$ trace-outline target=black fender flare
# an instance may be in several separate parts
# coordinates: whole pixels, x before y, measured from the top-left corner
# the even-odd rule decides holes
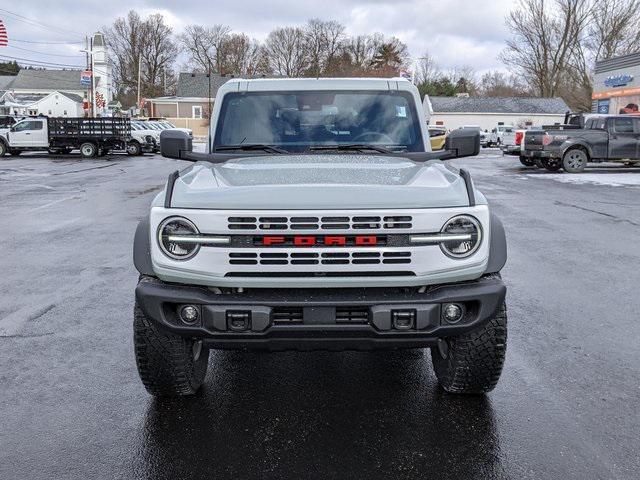
[[[501,221],[495,214],[490,213],[490,237],[489,258],[485,274],[498,273],[505,265],[507,258],[507,246],[505,230]]]
[[[136,270],[142,275],[155,276],[153,269],[151,258],[150,243],[150,223],[148,217],[139,222],[135,232],[133,250],[133,260]]]
[[[582,148],[586,150],[587,154],[589,157],[589,159],[593,158],[593,154],[591,146],[586,142],[585,142],[578,140],[579,141],[575,141],[568,146],[563,149],[561,158],[563,159],[565,155],[569,150],[577,148]]]

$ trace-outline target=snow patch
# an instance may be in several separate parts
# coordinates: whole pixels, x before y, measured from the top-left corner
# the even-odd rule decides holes
[[[616,187],[623,186],[640,186],[640,173],[629,173],[591,174],[587,173],[577,174],[571,174],[562,173],[558,174],[545,174],[527,175],[525,177],[541,179],[551,179],[562,183],[581,184],[591,184]]]

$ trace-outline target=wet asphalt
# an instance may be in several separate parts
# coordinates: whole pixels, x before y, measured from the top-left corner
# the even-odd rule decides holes
[[[134,228],[168,175],[182,163],[154,156],[134,158],[115,156],[88,161],[73,157],[27,156],[0,160],[1,269],[0,282],[0,479],[103,479],[439,478],[634,479],[640,470],[640,249],[640,187],[561,183],[542,172],[522,168],[517,159],[486,150],[481,156],[452,162],[466,167],[506,225],[510,257],[502,276],[508,286],[509,335],[507,360],[501,381],[493,393],[475,398],[446,395],[437,386],[427,351],[313,353],[212,353],[206,385],[196,398],[155,401],[139,383],[134,363],[131,322],[136,274],[130,258]],[[640,169],[611,168],[592,171],[640,176]]]

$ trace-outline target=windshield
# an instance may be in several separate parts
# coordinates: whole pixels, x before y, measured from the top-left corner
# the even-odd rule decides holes
[[[419,121],[412,96],[409,92],[391,91],[326,91],[232,93],[225,95],[216,128],[214,148],[227,146],[261,144],[277,146],[289,151],[304,151],[316,146],[360,144],[369,144],[396,150],[415,152],[424,151]]]

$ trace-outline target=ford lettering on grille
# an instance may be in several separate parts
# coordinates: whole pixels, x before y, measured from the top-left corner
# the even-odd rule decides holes
[[[382,246],[386,245],[386,237],[377,235],[271,235],[254,237],[254,245],[262,247],[350,247],[354,246],[361,247],[369,247]]]

